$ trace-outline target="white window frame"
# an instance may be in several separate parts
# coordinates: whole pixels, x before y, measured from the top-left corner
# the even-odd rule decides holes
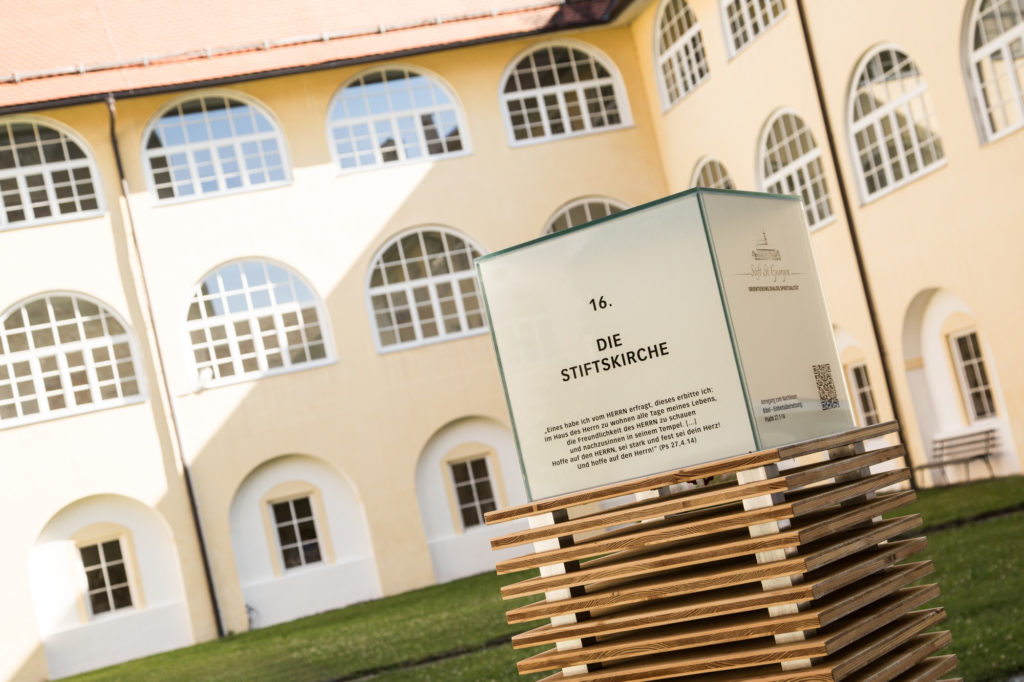
[[[967,330],[951,334],[948,338],[954,364],[956,369],[958,382],[969,423],[973,423],[988,420],[997,417],[997,413],[993,383],[991,379],[991,371],[986,365],[985,359],[980,337],[975,329]],[[977,372],[980,368],[987,381],[979,388],[971,388],[968,381],[966,367],[971,364]],[[973,345],[977,352],[976,357],[965,359],[960,352],[958,341],[973,336]],[[973,394],[981,392],[987,396],[988,412],[981,415],[977,414],[974,407]]]
[[[472,255],[468,269],[434,275],[373,286],[373,276],[379,262],[383,266],[383,255],[394,245],[409,235],[427,232],[438,232],[444,235],[450,235],[460,240],[479,256],[487,252],[464,234],[452,229],[435,225],[425,225],[402,231],[387,241],[376,251],[368,269],[365,290],[369,321],[377,353],[382,354],[489,333],[482,293],[477,285],[475,269]],[[386,345],[382,343],[377,314],[384,314],[384,310],[379,311],[374,308],[373,296],[386,294],[390,304],[390,295],[397,292],[405,293],[415,339]],[[455,332],[444,332],[444,317],[437,288],[442,283],[451,285],[460,330]],[[431,322],[437,325],[437,334],[424,337],[414,290],[423,287],[427,287],[432,315]],[[472,282],[478,300],[479,310],[467,312],[460,289],[460,282],[467,279]],[[482,324],[477,327],[469,327],[469,315],[477,313],[482,316]],[[444,253],[450,262],[448,247],[445,241]],[[407,260],[403,257],[400,262],[406,271]],[[389,305],[386,312],[390,314],[395,310]],[[398,322],[392,314],[392,323]]]
[[[184,344],[195,390],[227,385],[321,367],[335,362],[333,337],[323,300],[311,283],[289,266],[274,260],[263,258],[248,258],[222,263],[205,274],[195,286],[186,304],[183,316]],[[247,308],[236,312],[229,311],[210,317],[204,315],[191,319],[193,304],[202,305],[202,287],[209,278],[219,275],[226,268],[237,265],[242,271],[242,277],[246,277],[244,268],[247,263],[257,263],[265,269],[275,267],[284,271],[288,278],[287,282],[261,284],[249,286],[243,281],[241,289],[231,289],[235,296],[245,296]],[[213,369],[206,367],[207,361],[199,362],[196,357],[196,349],[205,347],[210,350],[211,359],[216,357],[215,341],[220,341],[229,348],[229,354],[214,364],[222,364],[229,359],[235,373],[231,375],[218,377]],[[270,347],[269,353],[263,337],[271,334],[252,333],[253,350],[243,352],[239,344],[250,340],[247,336],[237,334],[236,323],[248,322],[250,331],[260,330],[259,319],[270,315],[273,319],[273,335],[278,345]],[[258,308],[252,306],[252,292],[286,284],[293,295],[293,300]],[[287,334],[293,331],[300,332],[301,345],[307,352],[308,360],[293,363],[288,350],[296,344],[289,344]],[[303,321],[302,310],[310,307],[316,311],[316,323],[319,327],[320,339],[308,339],[305,330],[313,324]],[[311,306],[295,297],[295,283],[304,286],[312,297]],[[222,339],[215,339],[206,330],[223,324],[226,336]],[[283,365],[270,368],[268,356],[279,350]],[[309,347],[323,343],[324,357],[313,359]],[[257,370],[245,370],[244,361],[254,357],[257,363]],[[298,326],[285,324],[283,316],[295,313]],[[202,332],[207,340],[201,343],[193,340],[193,332]]]
[[[87,613],[90,620],[94,620],[106,618],[136,609],[138,604],[127,548],[127,544],[122,536],[115,536],[97,540],[91,540],[76,545],[79,566],[84,583],[83,592]],[[82,554],[82,550],[93,546],[97,547],[100,560],[100,564],[92,564],[92,570],[100,569],[103,576],[104,584],[103,588],[90,589],[88,583],[88,573],[90,568],[86,567]],[[105,593],[110,609],[98,613],[93,610],[92,594],[101,591]],[[113,591],[116,587],[127,587],[131,603],[125,606],[117,607],[114,602]],[[125,574],[125,579],[123,583],[112,584],[109,573],[109,567],[118,563],[123,567]],[[108,561],[103,546],[112,542],[117,542],[121,556],[119,560]]]
[[[712,157],[705,157],[698,162],[693,173],[690,184],[691,187],[701,187],[723,189],[736,189],[736,185],[724,164],[716,158]],[[710,173],[715,178],[712,184],[701,184],[705,169],[709,169]]]
[[[1011,44],[1019,42],[1024,51],[1024,17],[1008,30],[991,39],[979,48],[974,47],[975,36],[981,20],[981,7],[985,0],[975,0],[964,38],[966,69],[976,117],[984,142],[994,142],[1024,127],[1024,73],[1015,70]],[[981,64],[985,62],[992,64],[998,60],[1003,64],[1006,89],[1006,96],[1001,97],[1000,104],[1004,104],[1016,114],[1016,120],[998,129],[993,124],[989,112],[994,108],[986,107],[985,88],[979,73]]]
[[[776,112],[770,117],[764,127],[758,147],[759,151],[757,169],[761,191],[773,194],[772,185],[781,184],[784,191],[788,182],[797,186],[795,192],[774,192],[785,194],[800,194],[809,230],[813,232],[834,222],[836,217],[825,171],[825,163],[820,149],[804,119],[791,109],[784,109]],[[769,151],[768,146],[768,139],[776,122],[786,116],[792,116],[802,129],[806,130],[813,146],[810,150],[802,149],[801,155],[781,168],[766,174],[766,164]],[[827,216],[821,216],[816,204],[813,209],[815,221],[807,214],[813,210],[803,201],[804,189],[810,194],[810,187],[816,179],[821,181],[829,212]],[[820,169],[820,175],[812,176],[811,171],[816,163]],[[806,181],[801,184],[797,176],[802,173]],[[799,127],[795,133],[801,132]]]
[[[268,501],[270,519],[277,551],[276,556],[283,574],[313,566],[327,564],[320,525],[317,519],[316,506],[313,493],[290,496],[283,499]],[[306,521],[312,522],[314,531],[313,541],[316,545],[318,556],[317,560],[307,561],[305,554],[304,545],[311,541],[301,539],[299,524]],[[286,525],[290,525],[295,533],[295,542],[285,545],[282,541],[280,534],[280,528]],[[290,519],[283,522],[279,522],[274,511],[274,507],[283,504],[288,504]],[[285,551],[288,547],[297,549],[300,561],[298,565],[288,566],[285,557]],[[310,509],[309,516],[298,517],[295,507],[295,503],[300,500],[305,500]]]
[[[721,20],[728,52],[730,58],[737,56],[751,45],[770,28],[780,22],[787,14],[785,0],[721,0],[719,4]],[[748,38],[737,47],[736,43],[736,35],[733,29],[733,22],[730,15],[730,6],[736,6],[744,20],[745,29],[748,33]],[[764,18],[764,10],[774,10],[774,15],[766,22]],[[754,6],[760,2],[764,3],[764,8],[759,9]]]
[[[875,400],[866,362],[857,362],[847,366],[847,376],[851,393],[851,402],[854,404],[858,423],[862,426],[868,426],[879,423],[880,419],[877,404]],[[870,410],[864,410],[862,399],[866,396],[871,406]],[[859,380],[858,376],[863,376],[863,383]]]
[[[467,532],[485,526],[484,514],[497,508],[498,500],[494,477],[491,470],[490,459],[485,453],[481,455],[447,462],[448,480],[451,486],[457,517],[462,531]],[[457,482],[455,474],[455,466],[465,465],[468,476],[468,481],[461,484]],[[465,509],[472,509],[479,519],[478,523],[466,525],[464,514]],[[473,498],[471,502],[466,503],[460,502],[459,491],[460,486],[470,490]],[[479,482],[486,482],[492,492],[490,498],[481,497],[478,487]],[[484,476],[478,477],[473,470],[474,462],[483,462],[486,472]]]
[[[419,163],[466,156],[472,153],[467,122],[462,105],[454,90],[437,75],[424,69],[407,65],[396,64],[364,70],[346,81],[333,95],[328,108],[326,124],[326,134],[333,164],[340,175],[380,168],[384,168],[412,163]],[[348,118],[335,117],[335,111],[346,90],[371,75],[401,70],[408,77],[422,77],[430,83],[432,89],[439,90],[449,101],[428,106],[415,105],[397,110],[392,104],[386,113],[370,114]],[[340,126],[354,126],[366,124],[372,145],[369,151],[374,157],[373,163],[362,165],[357,160],[354,166],[344,167],[338,149],[338,141],[335,136],[335,129]],[[430,153],[421,117],[426,114],[438,115],[450,111],[454,116],[461,147],[458,151],[445,151],[435,154]],[[404,146],[395,140],[395,152],[399,157],[395,160],[387,161],[383,160],[382,145],[374,123],[386,121],[396,133],[400,130],[399,119],[412,118],[420,156],[408,158]]]
[[[587,223],[598,218],[593,218],[593,208],[594,204],[600,204],[606,212],[601,218],[626,210],[630,207],[625,203],[609,197],[592,196],[578,198],[566,203],[556,211],[546,223],[542,235],[555,233],[554,224],[560,218],[565,216],[567,225],[563,230]],[[570,213],[576,208],[582,208],[587,216],[583,222],[572,222]]]
[[[136,343],[126,321],[107,305],[93,298],[72,292],[50,292],[23,300],[0,314],[0,366],[5,368],[8,375],[0,379],[0,385],[9,385],[12,397],[0,392],[0,404],[13,405],[20,414],[0,420],[0,429],[137,403],[146,400],[146,389]],[[27,322],[26,307],[40,300],[45,301],[48,319],[45,323],[29,324],[19,328],[6,328],[9,318],[17,313]],[[16,384],[29,383],[39,411],[29,414],[23,414]],[[53,299],[66,297],[73,300],[76,314],[72,317],[57,320],[52,303]],[[10,353],[9,336],[25,332],[30,348]],[[49,332],[55,342],[36,348],[31,330],[40,333]],[[103,325],[104,333],[98,336],[87,337],[85,327],[86,323]],[[72,321],[78,338],[70,341],[60,341],[61,329],[71,327]],[[79,302],[97,307],[96,315],[81,315]],[[75,394],[88,390],[90,402],[76,405]],[[82,354],[82,365],[71,366],[67,357],[74,353]],[[29,373],[20,375],[15,381],[15,365],[28,364]],[[130,362],[132,374],[122,377],[118,366]],[[108,319],[119,325],[123,331],[113,334],[108,332]],[[63,398],[64,406],[51,409],[49,399],[59,397]],[[122,395],[128,382],[134,382],[137,393]],[[115,346],[127,345],[128,354],[117,357]],[[103,397],[104,389],[115,386],[117,396]],[[98,359],[95,352],[106,349],[107,359]],[[75,383],[75,376],[85,379],[85,383]]]
[[[522,147],[629,128],[633,125],[627,89],[616,65],[607,55],[592,45],[576,40],[565,39],[556,41],[545,41],[533,44],[518,54],[511,60],[503,73],[498,86],[498,95],[507,137],[511,147]],[[522,60],[540,50],[558,47],[581,51],[605,69],[610,75],[604,78],[584,81],[575,81],[570,85],[558,85],[515,91],[511,93],[505,93],[506,84]],[[619,123],[593,127],[584,107],[583,114],[584,130],[575,131],[569,130],[569,118],[565,103],[564,93],[571,90],[579,94],[581,103],[587,102],[582,96],[584,88],[597,87],[608,84],[612,87],[619,118]],[[508,104],[509,100],[523,98],[525,92],[538,98],[545,135],[516,140]],[[563,133],[551,134],[549,118],[543,112],[542,98],[548,94],[553,94],[557,96],[559,112],[566,129]]]
[[[142,137],[140,149],[148,190],[154,206],[172,205],[283,186],[292,183],[291,156],[281,124],[268,107],[247,94],[228,90],[201,90],[173,99],[158,110],[147,125]],[[151,150],[147,148],[148,140],[162,120],[176,108],[190,102],[218,98],[235,101],[253,109],[254,115],[265,117],[273,130],[262,132],[254,128],[253,132],[217,139],[210,136],[206,141],[169,145]],[[249,177],[243,145],[253,143],[259,144],[261,160],[267,152],[262,149],[262,143],[272,140],[276,143],[283,179],[253,182]],[[173,177],[170,185],[176,194],[171,197],[159,197],[160,187],[156,181],[153,157],[167,156],[167,172],[174,176],[169,157],[173,154],[184,154],[189,179],[194,187],[193,193],[184,195],[178,193],[177,184]],[[235,154],[232,160],[238,164],[238,176],[242,183],[240,187],[228,188],[223,160],[216,153],[217,147],[230,146]],[[213,171],[212,179],[216,180],[219,189],[203,192],[202,185],[203,181],[196,156],[197,151],[209,152]],[[269,166],[261,165],[262,172],[267,173]],[[204,116],[204,121],[209,123],[208,117]]]
[[[946,158],[938,128],[937,117],[928,94],[928,85],[916,64],[903,49],[895,45],[887,44],[871,49],[861,60],[852,78],[848,104],[848,124],[851,158],[858,183],[862,204],[876,200],[946,165]],[[901,55],[917,73],[919,81],[913,88],[894,97],[858,119],[856,110],[861,78],[871,61],[884,52],[891,52],[894,57]],[[881,164],[874,169],[883,171],[887,183],[885,187],[869,190],[864,169],[860,159],[864,151],[857,143],[858,134],[874,134]],[[899,117],[902,113],[908,125],[907,133],[911,140],[911,147],[918,160],[918,169],[910,171],[907,151],[900,142]],[[885,143],[883,121],[888,123],[894,135],[895,157]],[[940,155],[925,166],[922,149],[932,143]],[[924,113],[926,128],[933,133],[934,139],[922,140],[919,134],[920,115]],[[903,175],[898,181],[893,176],[893,169],[897,164]]]
[[[8,220],[0,189],[0,231],[39,226],[99,216],[106,212],[103,190],[93,151],[77,133],[62,123],[39,116],[11,116],[0,119],[0,126],[8,127],[19,124],[32,125],[36,131],[36,139],[39,143],[39,127],[48,128],[56,132],[63,148],[69,143],[76,145],[85,157],[79,159],[48,162],[40,154],[40,163],[25,167],[18,166],[14,169],[0,169],[0,180],[14,179],[18,185],[17,193],[21,202],[21,210],[25,211],[26,218],[12,223]],[[96,208],[79,210],[69,213],[61,213],[59,204],[67,202],[56,197],[57,184],[53,176],[55,172],[68,172],[71,177],[75,171],[84,168],[89,172],[88,182],[92,184]],[[46,204],[52,212],[50,216],[35,219],[31,197],[32,192],[27,185],[27,176],[41,175],[46,196]],[[71,198],[79,206],[82,200],[75,192]],[[71,179],[69,184],[76,185],[80,182]]]
[[[684,99],[711,76],[699,20],[687,0],[662,0],[654,26],[653,50],[656,72],[655,76],[661,97],[662,111],[666,112]],[[684,13],[688,12],[692,18],[692,25],[665,49],[661,51],[662,34],[667,30],[666,21],[669,8],[681,3],[680,11]],[[665,76],[666,66],[672,73],[679,91],[673,98]]]

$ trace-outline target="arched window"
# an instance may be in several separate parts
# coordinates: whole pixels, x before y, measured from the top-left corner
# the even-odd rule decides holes
[[[697,187],[725,189],[735,189],[735,185],[724,165],[716,159],[709,158],[699,165],[694,175],[691,185]]]
[[[782,18],[785,12],[785,0],[722,0],[722,7],[724,23],[727,28],[729,49],[731,55],[736,55],[762,33]]]
[[[517,61],[505,77],[502,98],[510,139],[513,144],[585,134],[625,126],[630,122],[624,90],[609,64],[576,45],[556,44],[537,48]]]
[[[328,126],[334,160],[344,170],[431,158],[443,158],[468,152],[468,146],[460,111],[453,97],[433,78],[423,73],[404,68],[390,68],[370,72],[354,79],[335,95],[330,105]]]
[[[96,214],[100,213],[100,193],[94,179],[98,177],[94,164],[82,145],[68,133],[34,119],[8,119],[0,122],[0,225],[0,229],[26,226]]]
[[[617,213],[629,207],[613,199],[591,197],[574,200],[559,210],[548,222],[542,234],[549,234],[573,227]]]
[[[144,153],[152,185],[158,199],[188,198],[201,195],[214,196],[245,190],[260,186],[284,183],[289,180],[289,168],[285,157],[283,137],[268,113],[256,105],[235,97],[211,94],[178,101],[163,111],[146,132]]]
[[[765,192],[781,194],[799,195],[802,199],[809,228],[813,229],[821,226],[832,219],[833,214],[821,159],[821,155],[808,128],[800,118],[792,113],[784,112],[777,115],[768,126],[761,146],[762,154],[762,187]]]
[[[203,279],[194,291],[187,315],[187,326],[196,370],[201,384],[237,377],[256,376],[279,373],[328,360],[329,353],[319,299],[299,276],[282,266],[266,261],[248,260],[224,265]]]
[[[664,109],[668,107],[685,96],[708,77],[709,71],[702,40],[699,24],[691,8],[685,0],[667,0],[662,7],[657,24],[656,50]]]
[[[453,231],[442,228],[429,228],[409,231],[394,238],[381,249],[371,267],[368,292],[371,315],[379,349],[386,350],[404,348],[481,333],[486,330],[482,301],[477,289],[473,260],[482,253],[478,247]]]
[[[110,407],[141,400],[140,378],[133,356],[130,337],[123,323],[107,308],[86,298],[70,294],[47,294],[33,299],[4,313],[0,330],[0,427]]]
[[[977,0],[973,11],[968,38],[969,42],[970,77],[986,138],[992,140],[1024,126],[1024,0]]]
[[[935,115],[927,90],[927,85],[913,61],[897,48],[887,47],[876,50],[864,61],[856,76],[851,97],[851,133],[855,144],[858,176],[863,198],[871,199],[903,185],[937,167],[944,157],[941,141],[937,132]]]

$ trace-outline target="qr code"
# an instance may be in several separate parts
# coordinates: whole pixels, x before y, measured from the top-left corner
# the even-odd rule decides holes
[[[817,364],[812,366],[815,380],[821,402],[821,408],[823,411],[839,408],[839,402],[833,377],[830,364],[825,363],[823,364]]]

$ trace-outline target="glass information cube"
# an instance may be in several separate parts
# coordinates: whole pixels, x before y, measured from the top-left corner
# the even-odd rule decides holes
[[[534,500],[839,432],[853,427],[853,418],[799,198],[734,191],[695,189],[479,258],[477,267],[528,492]]]

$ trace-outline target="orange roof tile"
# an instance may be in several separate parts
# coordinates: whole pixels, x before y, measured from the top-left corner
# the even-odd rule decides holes
[[[597,24],[613,18],[632,0],[389,0],[292,0],[286,4],[275,0],[92,0],[49,0],[44,6],[24,0],[15,0],[4,9],[5,40],[0,41],[0,111],[53,106],[112,93],[124,96],[170,87],[331,66],[553,30]]]

